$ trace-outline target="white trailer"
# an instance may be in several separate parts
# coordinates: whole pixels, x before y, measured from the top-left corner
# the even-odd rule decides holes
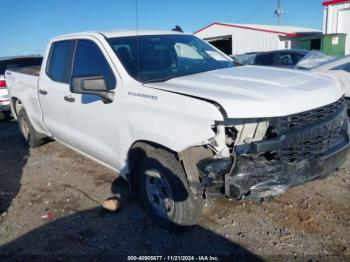
[[[314,29],[286,26],[261,25],[245,24],[235,24],[215,22],[194,32],[194,35],[207,41],[229,55],[234,55],[259,51],[268,51],[284,49],[298,48],[299,38],[313,34],[321,34],[321,30]]]
[[[326,34],[339,34],[343,33],[347,35],[346,37],[345,50],[345,54],[350,54],[350,0],[334,0],[328,1],[323,2],[324,10],[323,33]]]

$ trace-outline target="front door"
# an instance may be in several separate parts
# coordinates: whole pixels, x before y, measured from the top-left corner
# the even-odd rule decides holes
[[[70,102],[67,103],[67,115],[70,128],[71,139],[70,144],[75,148],[115,168],[117,157],[117,153],[118,148],[113,147],[118,136],[118,130],[122,128],[118,121],[118,111],[117,94],[113,103],[104,103],[102,98],[94,95],[80,94],[76,94],[70,93]],[[115,90],[116,94],[120,86],[116,89],[117,83],[116,77],[116,72],[113,72],[111,62],[107,61],[105,52],[100,44],[91,39],[79,39],[77,43],[73,62],[72,77],[95,76],[103,76],[107,85],[109,90]]]

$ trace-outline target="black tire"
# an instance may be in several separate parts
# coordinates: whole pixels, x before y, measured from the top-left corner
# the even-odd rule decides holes
[[[19,125],[20,130],[22,134],[27,145],[31,148],[37,147],[43,144],[44,144],[44,140],[40,134],[33,128],[30,122],[25,110],[21,109],[18,114],[18,117],[17,117]]]
[[[5,121],[6,120],[6,116],[4,112],[2,111],[0,111],[0,121]]]
[[[11,120],[11,112],[9,111],[0,111],[0,121],[6,121]]]
[[[201,214],[203,204],[202,199],[199,198],[195,199],[189,188],[189,186],[186,175],[180,162],[176,159],[174,155],[163,149],[155,149],[145,157],[141,165],[138,182],[139,181],[140,196],[146,211],[153,220],[162,227],[169,230],[176,231],[185,229],[196,224]],[[162,181],[170,188],[171,196],[166,200],[172,203],[168,205],[167,211],[159,212],[159,209],[155,208],[155,201],[149,197],[149,181],[160,181],[158,177],[154,178],[154,175],[149,173],[156,173],[162,177]],[[164,188],[160,192],[166,194]],[[158,182],[152,182],[155,184]],[[166,204],[163,205],[165,208]]]

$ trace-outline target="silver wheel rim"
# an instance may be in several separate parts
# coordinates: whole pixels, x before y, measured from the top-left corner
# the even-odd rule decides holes
[[[28,140],[29,134],[30,132],[28,124],[25,118],[22,118],[20,122],[20,125],[22,133],[25,139]]]
[[[174,211],[174,204],[173,195],[169,184],[159,171],[154,170],[146,171],[145,187],[148,200],[152,207],[155,212],[159,215],[163,217],[171,217]]]

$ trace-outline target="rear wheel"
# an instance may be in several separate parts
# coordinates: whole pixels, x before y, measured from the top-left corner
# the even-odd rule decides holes
[[[4,112],[0,111],[0,121],[5,121],[6,120],[6,116]]]
[[[42,137],[32,126],[26,113],[24,109],[21,109],[18,114],[18,121],[20,130],[25,140],[29,147],[33,148],[41,145],[45,142],[44,141]]]
[[[11,119],[11,115],[10,111],[0,111],[0,121],[7,121]]]
[[[148,154],[148,155],[143,161],[141,167],[139,180],[140,196],[147,212],[155,222],[164,228],[172,230],[179,230],[184,229],[189,226],[195,225],[201,215],[202,207],[202,200],[195,198],[190,190],[186,175],[179,161],[170,153],[162,149],[156,149]]]

